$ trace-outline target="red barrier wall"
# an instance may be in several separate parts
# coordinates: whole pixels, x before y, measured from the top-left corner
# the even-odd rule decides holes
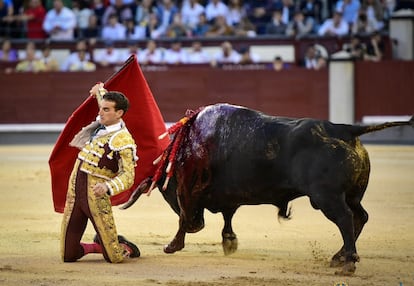
[[[201,106],[221,102],[226,102],[245,106],[263,111],[270,114],[299,117],[307,117],[328,118],[328,74],[327,70],[316,72],[297,68],[282,72],[267,70],[224,70],[207,67],[173,67],[163,71],[144,71],[145,76],[163,115],[166,121],[173,122],[181,118],[187,109],[196,109]],[[90,87],[96,82],[108,78],[114,71],[109,69],[103,69],[93,73],[50,73],[28,74],[9,74],[0,76],[0,83],[2,87],[1,98],[3,103],[0,107],[0,123],[64,123],[76,107],[87,97]]]
[[[355,66],[355,116],[357,121],[360,121],[364,115],[414,115],[414,61],[385,61],[380,63],[370,62],[357,62]]]
[[[296,67],[282,72],[267,70],[226,70],[207,67],[181,66],[183,67],[167,67],[145,68],[144,73],[151,88],[165,120],[169,122],[174,122],[181,118],[187,109],[196,109],[201,106],[219,102],[225,102],[242,105],[263,111],[270,114],[297,117],[313,117],[328,120],[328,100],[329,87],[328,70],[311,71]],[[93,73],[78,73],[0,74],[0,84],[1,88],[0,123],[64,123],[73,111],[88,95],[89,88],[96,82],[104,80],[114,73],[113,69],[101,69]],[[364,115],[409,115],[414,113],[414,62],[385,61],[380,63],[360,62],[355,63],[355,120],[360,121]]]

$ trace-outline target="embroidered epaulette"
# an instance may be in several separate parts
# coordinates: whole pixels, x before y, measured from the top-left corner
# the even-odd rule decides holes
[[[113,134],[108,143],[110,149],[114,151],[118,151],[123,150],[128,148],[132,148],[134,156],[134,158],[135,162],[138,158],[136,156],[136,150],[137,148],[135,142],[130,134],[127,129],[121,129]]]

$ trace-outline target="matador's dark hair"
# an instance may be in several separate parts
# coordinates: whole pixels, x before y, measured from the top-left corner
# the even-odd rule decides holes
[[[114,91],[111,91],[104,94],[103,99],[109,101],[115,102],[115,110],[123,110],[125,114],[126,113],[129,107],[129,101],[128,99],[123,93]]]

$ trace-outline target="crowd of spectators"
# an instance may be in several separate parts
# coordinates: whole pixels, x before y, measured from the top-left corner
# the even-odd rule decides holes
[[[277,53],[272,60],[262,61],[261,56],[253,51],[246,45],[236,50],[230,41],[223,41],[218,49],[213,52],[206,52],[201,41],[193,40],[191,47],[184,49],[181,42],[177,40],[171,41],[170,46],[163,48],[158,47],[157,42],[151,39],[147,41],[145,47],[139,48],[137,41],[128,41],[126,48],[121,49],[114,46],[114,42],[106,42],[103,48],[95,49],[88,44],[87,40],[82,39],[75,43],[72,52],[59,61],[52,55],[50,46],[46,44],[39,47],[32,41],[27,42],[26,47],[19,51],[12,48],[10,40],[4,40],[0,52],[0,63],[8,63],[6,72],[17,72],[80,71],[91,72],[100,67],[120,67],[130,56],[135,55],[142,66],[151,65],[161,66],[166,65],[204,65],[214,67],[220,67],[234,65],[247,67],[252,66],[256,68],[275,70],[285,70],[294,65],[308,69],[318,70],[326,67],[328,57],[326,49],[322,46],[317,44],[311,44],[307,47],[303,57],[296,63],[288,63]],[[367,45],[357,36],[352,37],[350,42],[345,44],[342,48],[353,58],[360,60],[380,61],[384,52],[384,46],[380,34],[376,33],[371,36],[370,40]]]
[[[112,66],[116,67],[122,65],[130,56],[135,55],[141,65],[169,65],[198,64],[216,67],[218,66],[239,64],[240,65],[257,64],[262,63],[260,56],[252,52],[248,46],[244,46],[239,50],[234,49],[230,41],[223,41],[219,49],[213,53],[209,53],[204,50],[201,41],[193,41],[191,47],[187,49],[183,49],[181,42],[177,40],[171,42],[170,46],[166,48],[159,48],[155,40],[149,39],[144,48],[139,48],[137,41],[129,41],[125,49],[116,48],[112,42],[106,42],[103,49],[93,49],[86,40],[81,40],[77,42],[74,50],[60,63],[51,54],[50,46],[45,45],[38,49],[35,43],[31,41],[27,43],[25,49],[19,52],[11,47],[10,40],[4,41],[0,54],[0,61],[5,62],[15,62],[15,72],[72,71],[94,71],[99,67],[103,67]],[[278,57],[280,62],[282,57]],[[9,68],[9,73],[13,70]]]
[[[58,0],[0,0],[0,37],[37,39],[72,40],[80,38],[115,40],[171,38],[233,36],[251,37],[268,34],[273,35],[303,36],[307,34],[334,35],[340,36],[349,34],[366,33],[387,29],[388,21],[392,12],[398,8],[398,0],[202,0],[76,0],[72,1]]]
[[[223,41],[219,51],[213,55],[205,52],[198,38],[227,36],[244,37],[255,37],[259,35],[282,35],[299,37],[310,34],[322,36],[352,36],[352,40],[344,49],[357,59],[380,60],[384,48],[378,32],[387,29],[390,13],[396,9],[398,2],[378,0],[300,0],[227,0],[184,0],[180,1],[166,0],[77,0],[73,1],[57,0],[30,0],[22,1],[0,0],[0,38],[2,42],[0,61],[16,62],[15,71],[94,71],[96,67],[121,64],[132,54],[136,54],[141,64],[210,64],[214,66],[225,64],[252,64],[260,62],[260,55],[253,54],[247,46],[235,51],[230,41]],[[42,40],[46,43],[50,40],[65,40],[77,43],[76,49],[61,64],[52,58],[49,45],[42,45],[40,53],[35,47],[32,40]],[[319,69],[326,66],[326,57],[316,45],[310,45],[299,65],[309,69]],[[12,48],[10,40],[15,38],[28,38],[28,44],[22,57]],[[286,66],[280,55],[276,55],[271,66],[278,70]],[[158,49],[156,39],[171,39],[171,47]],[[183,50],[180,40],[184,38],[191,38],[193,42],[190,50]],[[368,46],[359,41],[359,34],[373,34],[372,38]],[[113,46],[117,40],[127,41],[129,46],[121,51]],[[105,41],[105,48],[94,51],[93,47],[97,40]],[[141,50],[137,45],[136,40],[147,39],[147,46]]]

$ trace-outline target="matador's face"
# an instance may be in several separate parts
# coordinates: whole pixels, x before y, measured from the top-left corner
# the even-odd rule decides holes
[[[121,119],[124,112],[123,110],[116,110],[115,107],[115,102],[106,100],[105,99],[101,101],[101,105],[99,109],[100,123],[106,126],[112,125],[118,123]]]

